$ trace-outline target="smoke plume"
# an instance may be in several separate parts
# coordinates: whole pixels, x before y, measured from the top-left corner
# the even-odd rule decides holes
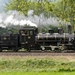
[[[11,10],[6,13],[0,13],[0,27],[4,28],[9,27],[13,26],[11,27],[16,26],[25,26],[26,25],[38,27],[39,26],[53,25],[58,25],[58,24],[57,20],[56,20],[50,16],[49,18],[46,18],[42,12],[40,15],[41,16],[34,15],[34,11],[33,10],[29,10],[28,12],[28,16],[23,15],[25,14],[21,14],[17,11],[15,10]]]

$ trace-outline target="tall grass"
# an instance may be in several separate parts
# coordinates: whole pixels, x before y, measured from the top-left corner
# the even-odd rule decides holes
[[[27,60],[23,59],[24,60],[20,59],[16,59],[15,61],[15,58],[10,60],[8,59],[2,60],[4,59],[0,60],[0,72],[6,72],[4,71],[9,72],[63,72],[61,71],[70,72],[75,71],[75,62],[69,62],[65,61],[67,62],[61,61],[59,61],[51,59],[25,59]]]

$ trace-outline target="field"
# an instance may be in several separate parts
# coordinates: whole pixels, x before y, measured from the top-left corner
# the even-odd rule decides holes
[[[0,71],[0,75],[75,75],[75,72],[3,72],[1,73]]]
[[[47,56],[0,56],[0,75],[74,75],[75,73],[75,56],[49,56],[51,57]]]

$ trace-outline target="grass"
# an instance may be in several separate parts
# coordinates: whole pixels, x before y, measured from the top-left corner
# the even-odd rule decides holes
[[[75,72],[0,72],[0,75],[75,75]]]
[[[16,56],[18,57],[14,56],[9,56],[11,57],[7,56],[1,56],[0,59],[0,72],[74,72],[75,70],[75,60],[74,59],[75,57],[60,57],[62,56],[58,57],[48,57],[50,56],[46,57],[38,57],[29,56],[27,57],[28,56],[24,57]]]

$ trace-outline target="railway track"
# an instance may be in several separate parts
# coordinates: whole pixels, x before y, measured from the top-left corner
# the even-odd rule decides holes
[[[75,52],[73,53],[68,53],[70,52],[66,53],[59,53],[47,52],[42,52],[38,51],[40,52],[0,52],[0,56],[75,56]]]

